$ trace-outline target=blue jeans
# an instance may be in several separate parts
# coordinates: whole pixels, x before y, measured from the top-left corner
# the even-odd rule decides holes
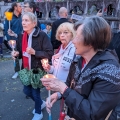
[[[35,89],[31,87],[33,86],[30,85],[28,86],[24,86],[23,92],[28,96],[31,97],[32,100],[35,101],[35,113],[41,114],[41,106],[43,102],[41,99],[40,94],[40,88]]]
[[[0,37],[0,54],[3,54],[3,50],[2,45],[3,41],[3,37]]]

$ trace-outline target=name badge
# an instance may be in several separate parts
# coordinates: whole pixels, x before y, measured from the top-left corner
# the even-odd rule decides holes
[[[27,52],[23,52],[23,56],[28,57],[29,57],[29,54]]]

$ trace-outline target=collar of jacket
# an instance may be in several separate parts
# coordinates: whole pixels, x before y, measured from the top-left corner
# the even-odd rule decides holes
[[[40,32],[40,28],[39,27],[35,27],[35,32],[33,33],[33,37],[37,37],[38,36]]]
[[[116,53],[114,50],[105,49],[107,50],[102,51],[98,51],[92,58],[86,66],[82,72],[83,72],[87,69],[89,69],[87,68],[91,69],[95,67],[99,64],[105,61],[110,61],[108,60],[115,61],[113,62],[117,65],[119,65],[119,61]],[[82,65],[81,67],[82,61],[83,58],[81,56],[80,59],[78,61],[78,66],[81,72]]]
[[[39,27],[35,27],[35,31],[32,36],[35,37],[37,37],[38,36],[40,32],[40,28]],[[22,35],[24,32],[23,30]]]
[[[17,18],[21,17],[21,15],[20,13],[17,17],[13,12],[13,16]]]

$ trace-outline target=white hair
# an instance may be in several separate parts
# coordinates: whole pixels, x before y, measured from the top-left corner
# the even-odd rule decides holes
[[[26,12],[21,16],[23,17],[25,15],[29,17],[31,21],[36,23],[37,25],[37,17],[31,12]]]

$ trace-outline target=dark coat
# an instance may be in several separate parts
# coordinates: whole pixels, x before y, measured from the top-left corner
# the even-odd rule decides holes
[[[40,31],[41,30],[37,27],[34,33],[33,32],[32,43],[32,47],[35,51],[35,55],[31,55],[31,69],[35,68],[36,66],[42,68],[40,60],[44,58],[49,58],[47,59],[51,60],[53,53],[52,45],[48,37],[44,32]],[[16,47],[18,52],[19,50],[19,57],[21,60],[22,56],[22,36],[24,35],[19,35],[18,37],[17,45]]]
[[[105,50],[107,51],[102,51],[97,53],[90,61],[83,70],[81,73],[81,65],[82,57],[79,59],[77,63],[73,62],[71,66],[67,81],[68,86],[70,86],[72,80],[74,79],[73,89],[68,88],[65,92],[64,91],[63,97],[65,100],[65,102],[69,109],[69,115],[77,120],[104,120],[110,111],[115,108],[115,107],[118,103],[120,100],[120,68],[118,60],[116,58],[115,54],[111,51]]]
[[[120,63],[120,32],[117,33],[113,33],[112,39],[108,48],[113,50],[114,48],[118,56],[119,60]]]
[[[58,49],[58,48],[61,44],[61,42],[57,40],[55,36],[56,36],[56,32],[58,27],[59,27],[59,25],[65,22],[71,22],[67,20],[69,19],[64,18],[60,18],[60,19],[55,21],[54,23],[53,21],[52,27],[51,40],[53,47],[53,49]]]

